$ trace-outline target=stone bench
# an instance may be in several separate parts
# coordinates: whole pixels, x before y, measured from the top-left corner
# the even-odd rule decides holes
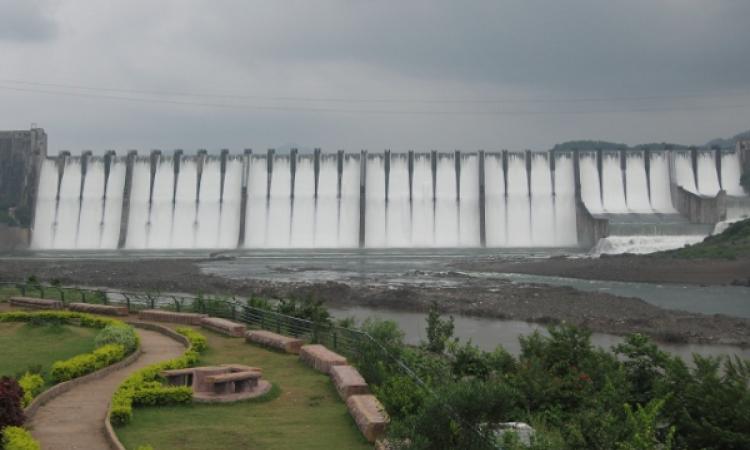
[[[209,376],[205,378],[205,383],[212,385],[212,393],[219,395],[232,394],[248,392],[258,385],[258,382],[262,376],[261,373],[253,371],[244,371],[242,372],[234,372]]]
[[[246,326],[242,324],[225,319],[213,317],[206,317],[201,320],[201,326],[203,327],[219,333],[234,337],[243,337],[246,331]]]
[[[338,365],[346,365],[348,360],[344,357],[328,349],[322,345],[314,344],[312,345],[306,345],[301,347],[299,356],[300,360],[317,370],[324,373],[329,374],[332,367]]]
[[[367,394],[368,395],[352,395],[346,400],[347,407],[356,424],[366,439],[372,443],[385,434],[389,419],[385,409],[375,396]]]
[[[341,397],[345,402],[351,395],[358,395],[369,394],[369,391],[367,383],[355,367],[347,365],[337,365],[330,368],[330,374],[336,388]]]
[[[118,306],[98,304],[76,303],[72,303],[68,305],[68,309],[72,311],[82,312],[95,314],[119,316],[128,316],[128,308],[125,306]]]
[[[251,331],[246,334],[246,342],[253,343],[269,347],[283,351],[287,353],[298,354],[300,353],[300,349],[303,344],[303,340],[281,335],[270,331],[262,330]]]
[[[184,313],[162,310],[151,309],[138,312],[139,320],[168,322],[175,323],[200,326],[202,319],[209,316],[205,314],[189,313]]]
[[[9,299],[10,305],[19,307],[23,308],[38,309],[63,309],[63,303],[58,300],[23,297],[17,296],[19,297],[12,297]]]
[[[193,380],[194,368],[186,368],[184,369],[179,369],[165,370],[160,372],[160,376],[165,377],[167,384],[177,386],[192,386]]]

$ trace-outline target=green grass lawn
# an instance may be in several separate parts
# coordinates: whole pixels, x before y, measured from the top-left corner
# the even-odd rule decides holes
[[[297,356],[274,352],[245,343],[243,339],[223,337],[205,330],[200,331],[208,337],[209,349],[202,357],[199,365],[212,365],[226,363],[238,363],[263,368],[264,378],[275,384],[280,391],[277,396],[270,395],[271,400],[251,401],[228,404],[138,408],[134,410],[133,420],[129,425],[117,429],[118,436],[129,450],[148,444],[159,450],[182,449],[320,449],[330,450],[337,449],[352,450],[372,448],[361,435],[328,377],[299,362]]]
[[[98,330],[93,329],[61,325],[52,326],[48,325],[35,326],[30,324],[20,323],[0,323],[0,375],[14,376],[32,366],[42,366],[44,376],[47,374],[53,362],[69,358],[82,353],[91,352],[94,348],[94,338]]]

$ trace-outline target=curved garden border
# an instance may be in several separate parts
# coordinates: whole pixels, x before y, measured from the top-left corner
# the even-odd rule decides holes
[[[186,347],[186,351],[190,349],[191,346],[188,338],[167,327],[157,324],[142,322],[126,322],[135,327],[157,332],[178,341]],[[104,420],[104,425],[105,437],[113,450],[126,450],[126,449],[119,440],[110,421],[111,407],[111,401],[110,399],[107,414]]]
[[[86,375],[64,382],[55,385],[41,393],[26,407],[24,411],[28,419],[31,419],[39,408],[51,400],[79,385],[95,379],[101,378],[113,372],[129,365],[136,361],[143,352],[140,347],[124,359],[118,362]]]

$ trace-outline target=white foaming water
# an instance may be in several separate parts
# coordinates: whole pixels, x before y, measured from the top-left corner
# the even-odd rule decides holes
[[[460,208],[459,212],[460,218],[458,234],[459,237],[457,245],[467,247],[476,247],[480,245],[479,200],[479,164],[477,155],[462,155],[461,168]]]
[[[556,157],[555,164],[555,193],[554,200],[555,222],[555,245],[563,247],[577,245],[576,213],[575,208],[575,188],[573,158],[571,154],[564,154]]]
[[[649,200],[648,183],[644,161],[644,152],[629,152],[626,157],[627,209],[632,212],[645,213],[651,212],[657,208],[652,208],[651,204]]]
[[[533,246],[539,246],[550,247],[556,245],[557,240],[556,229],[555,205],[552,195],[552,182],[551,171],[547,153],[538,153],[532,155],[531,174],[531,241]]]
[[[693,171],[690,153],[681,151],[673,154],[674,156],[674,176],[676,184],[682,187],[686,190],[697,194],[699,193],[696,187],[695,176]]]
[[[604,213],[604,208],[602,202],[602,196],[600,188],[600,176],[597,168],[596,153],[592,152],[580,152],[579,159],[581,191],[582,200],[589,210],[593,213]]]
[[[611,236],[600,240],[591,252],[593,255],[610,254],[621,254],[625,253],[644,254],[673,249],[679,248],[701,242],[705,236],[695,235],[688,235],[686,236]]]
[[[626,204],[623,179],[620,163],[620,156],[619,152],[603,152],[602,163],[603,208],[608,213],[623,213],[628,212],[628,208]]]
[[[431,154],[415,154],[410,201],[408,155],[391,153],[387,203],[384,154],[368,154],[365,215],[365,243],[366,247],[480,247],[478,155],[462,153],[457,176],[454,153],[436,154],[434,194]],[[360,155],[344,155],[339,191],[338,155],[321,154],[318,197],[316,193],[313,155],[299,155],[293,183],[290,155],[275,155],[270,178],[265,154],[252,156],[248,162],[248,200],[245,221],[245,248],[325,248],[359,246]],[[221,160],[214,156],[205,158],[199,183],[197,156],[181,156],[176,178],[173,157],[161,157],[156,164],[152,187],[150,158],[139,158],[134,162],[126,248],[141,249],[235,248],[239,237],[243,156],[228,157],[222,191]],[[554,172],[547,153],[522,153],[508,153],[507,174],[500,154],[485,154],[485,226],[487,247],[574,246],[577,241],[572,153],[556,154]],[[60,178],[56,160],[44,160],[40,175],[32,247],[38,249],[78,249],[117,248],[125,173],[125,160],[113,158],[104,195],[104,158],[89,158],[86,177],[82,178],[80,157],[66,158]],[[595,152],[580,152],[582,198],[592,213],[675,213],[670,197],[668,152],[651,152],[650,177],[646,175],[643,152],[628,153],[624,180],[618,153],[604,152],[601,177],[604,193],[602,200]],[[698,186],[702,194],[710,195],[719,189],[714,152],[703,152],[699,154]],[[734,153],[723,153],[721,180],[730,195],[741,196],[738,156]],[[673,172],[678,183],[696,192],[689,152],[675,152]],[[732,219],[749,213],[745,196],[728,201],[728,217]],[[643,241],[647,248],[664,245]]]
[[[698,175],[698,189],[701,195],[715,197],[720,189],[715,157],[714,152],[698,152],[698,159],[697,169]]]
[[[124,176],[124,165],[113,160],[105,198],[104,191],[105,176],[104,163],[100,158],[89,159],[85,180],[82,177],[80,157],[67,160],[60,186],[60,200],[56,202],[58,175],[58,170],[55,160],[45,160],[42,166],[37,202],[32,248],[41,249],[92,249],[116,247],[118,238]],[[83,190],[80,189],[83,179]]]
[[[341,182],[341,197],[338,197],[338,172],[336,155],[321,155],[318,198],[315,198],[315,185],[314,162],[309,156],[298,157],[294,180],[294,196],[292,192],[291,159],[289,155],[276,155],[273,159],[269,189],[269,173],[266,157],[254,156],[250,160],[245,240],[245,248],[323,248],[354,247],[358,246],[359,188],[359,159],[347,156],[344,161]]]
[[[313,225],[315,221],[315,183],[314,162],[311,155],[306,155],[298,157],[294,185],[294,195],[292,205],[290,212],[291,219],[290,246],[296,248],[308,248],[313,247],[315,240],[315,228]]]
[[[651,199],[650,203],[652,208],[657,212],[670,213],[676,212],[672,204],[670,189],[669,164],[668,157],[664,152],[652,152],[650,160],[650,177],[649,181],[651,190]]]
[[[490,247],[500,247],[507,246],[508,239],[506,231],[506,208],[504,186],[504,177],[501,154],[487,154],[485,157],[485,217],[486,245]]]
[[[744,190],[740,184],[740,160],[739,155],[736,151],[729,153],[723,153],[721,161],[722,167],[722,186],[729,196],[746,196]]]
[[[508,194],[506,198],[507,204],[508,241],[507,246],[512,247],[527,247],[532,245],[530,199],[528,187],[528,180],[525,159],[525,155],[521,153],[508,153]]]
[[[199,185],[198,174],[199,167],[194,157],[182,156],[179,162],[179,172],[175,172],[175,163],[172,157],[163,157],[158,161],[154,175],[152,193],[150,188],[151,178],[151,166],[148,160],[138,160],[134,167],[126,248],[137,249],[149,249],[232,248],[237,245],[239,221],[239,207],[242,163],[238,158],[228,159],[225,172],[223,202],[222,197],[221,164],[219,158],[207,157],[204,162]]]

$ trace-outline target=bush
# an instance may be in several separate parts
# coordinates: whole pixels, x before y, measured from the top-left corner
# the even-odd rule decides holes
[[[119,344],[125,349],[125,353],[128,354],[132,353],[138,346],[138,337],[132,326],[123,326],[111,324],[101,330],[97,335],[95,339],[95,343],[98,348],[110,344]]]
[[[23,392],[16,380],[9,377],[2,377],[0,380],[0,430],[10,426],[21,426],[25,420],[25,416],[22,407],[22,400]]]
[[[53,324],[58,324],[62,323],[78,325],[84,327],[100,329],[110,325],[128,326],[124,322],[114,319],[101,317],[83,313],[63,311],[45,311],[37,312],[13,311],[12,312],[0,313],[0,322],[32,322],[36,324],[42,324],[46,323]]]
[[[93,372],[123,359],[125,355],[125,349],[122,345],[116,344],[108,344],[97,349],[92,352],[75,356],[67,360],[54,362],[52,366],[51,375],[56,383],[67,381]]]
[[[187,327],[178,327],[176,330],[178,333],[186,337],[189,341],[191,346],[191,350],[196,352],[201,353],[207,348],[207,340],[205,336],[191,328]]]
[[[25,409],[32,401],[43,389],[45,382],[43,378],[38,374],[34,374],[27,371],[19,380],[18,382],[23,391],[22,405]]]
[[[40,450],[40,445],[31,435],[27,430],[17,426],[8,426],[2,430],[2,439],[0,439],[3,450]]]
[[[144,406],[188,403],[192,402],[192,388],[184,386],[165,386],[159,382],[161,371],[191,367],[198,361],[199,356],[198,352],[206,350],[206,340],[204,336],[191,328],[181,327],[176,331],[187,337],[191,344],[190,348],[180,357],[146,367],[130,375],[118,388],[113,395],[110,412],[110,422],[117,427],[126,424],[132,419],[132,406]]]

